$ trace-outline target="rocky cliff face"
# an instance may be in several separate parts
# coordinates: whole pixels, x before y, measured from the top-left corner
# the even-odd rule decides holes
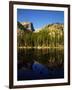
[[[18,29],[27,30],[31,31],[35,31],[34,28],[33,24],[30,22],[20,22],[22,23],[18,22]]]
[[[27,29],[33,31],[34,31],[34,28],[32,23],[30,22],[22,22],[21,24]]]

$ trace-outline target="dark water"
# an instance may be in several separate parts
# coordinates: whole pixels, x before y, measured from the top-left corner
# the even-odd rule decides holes
[[[47,79],[60,78],[64,78],[64,50],[62,49],[54,49],[50,48],[52,49],[18,49],[18,69],[17,74],[18,72],[17,76],[18,74],[17,79],[20,80],[28,80],[43,79]]]

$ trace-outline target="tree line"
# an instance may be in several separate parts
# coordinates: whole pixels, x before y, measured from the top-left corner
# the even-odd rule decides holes
[[[44,28],[38,32],[30,32],[23,30],[18,30],[17,37],[17,46],[20,47],[57,47],[65,45],[64,44],[64,30],[62,29],[52,29]]]

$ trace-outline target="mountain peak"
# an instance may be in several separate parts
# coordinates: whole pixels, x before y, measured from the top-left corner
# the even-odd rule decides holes
[[[18,22],[18,28],[23,27],[23,30],[35,31],[34,28],[33,24],[30,22]]]

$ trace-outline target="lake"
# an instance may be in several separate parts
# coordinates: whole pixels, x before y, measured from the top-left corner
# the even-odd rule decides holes
[[[16,52],[18,52],[17,56],[18,60],[17,65],[17,79],[20,80],[32,80],[43,79],[47,79],[64,78],[64,50],[59,48],[49,48],[41,49],[27,48],[25,49],[21,48]]]

